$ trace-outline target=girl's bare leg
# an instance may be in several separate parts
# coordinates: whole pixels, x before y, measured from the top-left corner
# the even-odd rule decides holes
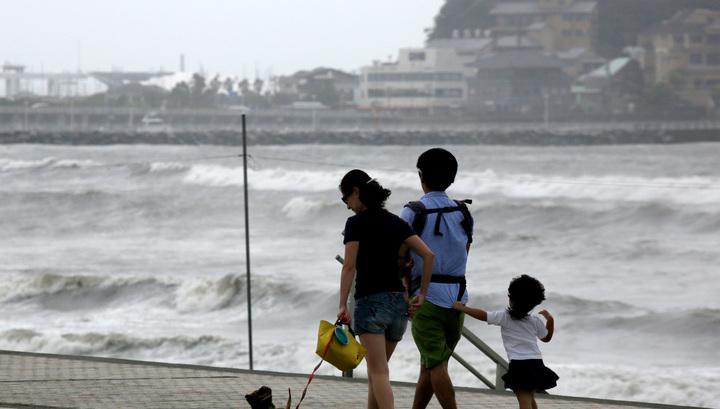
[[[514,392],[518,401],[520,409],[538,409],[534,404],[533,406],[534,400],[534,392],[529,390],[522,390],[518,389],[513,391]]]

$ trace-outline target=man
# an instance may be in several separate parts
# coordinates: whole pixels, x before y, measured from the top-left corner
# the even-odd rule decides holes
[[[412,409],[425,409],[434,394],[443,409],[456,409],[455,393],[448,371],[448,361],[460,337],[465,316],[452,308],[456,300],[465,304],[468,297],[465,286],[465,272],[468,252],[472,237],[473,220],[464,203],[450,199],[444,191],[454,182],[458,166],[457,161],[451,153],[441,148],[433,148],[420,155],[417,164],[421,184],[424,194],[418,202],[411,202],[402,210],[401,217],[410,224],[435,255],[433,274],[426,294],[419,294],[418,290],[422,269],[422,259],[411,253],[412,263],[410,294],[410,312],[412,316],[412,335],[421,357],[420,371]]]

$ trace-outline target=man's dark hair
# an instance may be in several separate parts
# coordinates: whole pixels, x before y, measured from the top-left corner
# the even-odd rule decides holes
[[[530,276],[524,274],[514,278],[511,282],[508,289],[508,295],[510,300],[510,304],[508,311],[513,319],[521,319],[528,315],[529,312],[543,301],[545,300],[545,288],[538,280]]]
[[[457,173],[458,165],[456,158],[447,150],[440,148],[432,148],[422,153],[418,158],[416,166],[420,172],[421,179],[430,190],[435,191],[445,191],[454,181]]]

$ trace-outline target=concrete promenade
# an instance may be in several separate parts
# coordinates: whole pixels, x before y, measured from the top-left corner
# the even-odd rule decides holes
[[[281,408],[286,404],[288,387],[292,390],[294,407],[307,380],[307,374],[291,374],[113,359],[0,351],[0,408],[95,408],[99,409],[160,408],[249,408],[243,396],[264,385],[272,387],[274,404]],[[367,389],[365,380],[320,376],[313,380],[302,408],[312,409],[335,408],[352,409],[365,407]],[[672,406],[551,396],[538,399],[539,406],[544,409],[576,409],[679,408]],[[512,394],[471,388],[457,388],[457,398],[460,408],[517,408],[517,402]],[[396,408],[410,408],[415,385],[407,383],[394,383]],[[438,409],[439,405],[434,399],[429,408]]]

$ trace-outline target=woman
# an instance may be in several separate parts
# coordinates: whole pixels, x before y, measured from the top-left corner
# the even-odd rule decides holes
[[[352,323],[361,343],[368,351],[366,357],[368,380],[368,409],[383,409],[394,408],[393,395],[389,379],[388,362],[397,344],[401,339],[407,326],[407,312],[406,291],[399,272],[399,252],[401,245],[406,245],[423,258],[423,277],[420,291],[413,304],[420,305],[424,300],[432,271],[435,256],[404,220],[385,210],[384,205],[391,192],[361,170],[355,169],[345,175],[340,184],[342,200],[355,215],[347,219],[344,233],[345,255],[341,276],[339,308],[338,318],[344,322],[351,322],[346,306],[353,278],[355,275],[355,309]]]

